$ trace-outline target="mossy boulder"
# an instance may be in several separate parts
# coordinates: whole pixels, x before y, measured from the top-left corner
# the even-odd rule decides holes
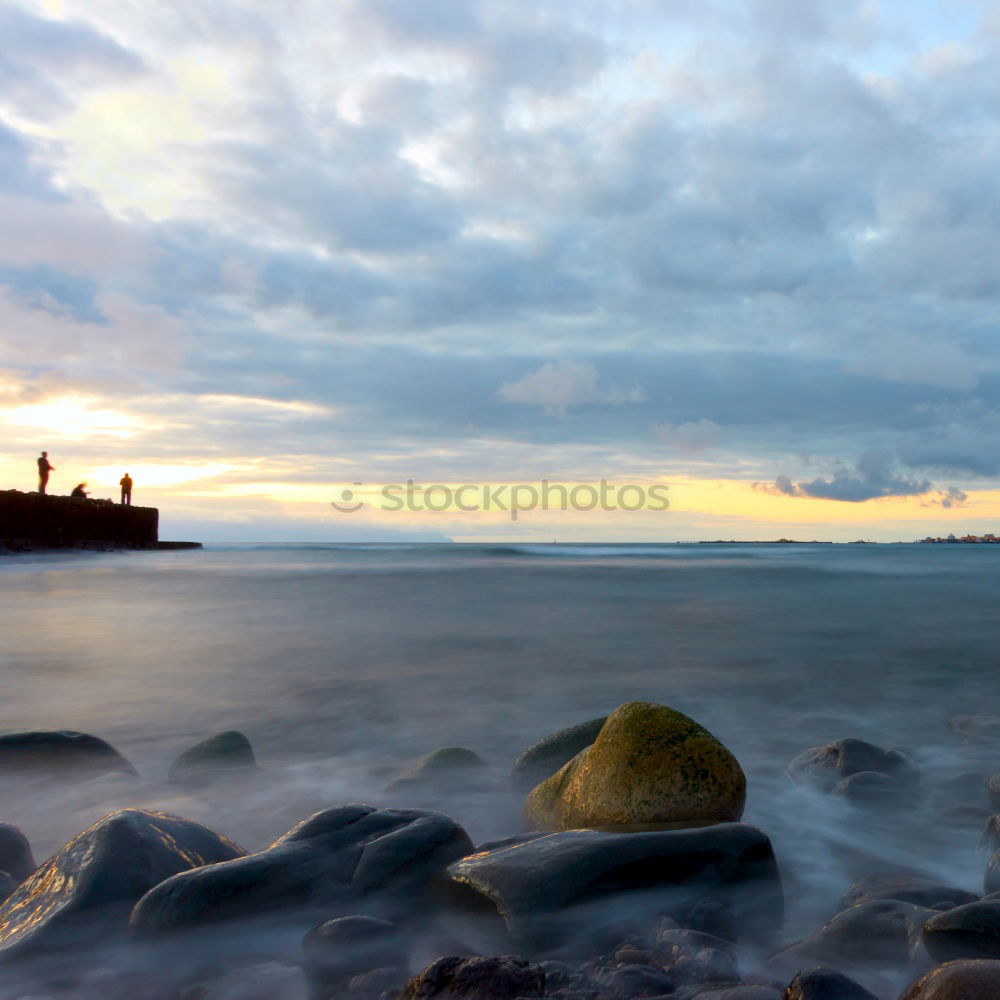
[[[745,805],[746,777],[733,754],[700,724],[672,708],[651,703],[633,702],[620,706],[608,718],[593,744],[532,790],[525,804],[525,820],[532,829],[563,830],[584,828],[623,829],[662,825],[739,821]]]

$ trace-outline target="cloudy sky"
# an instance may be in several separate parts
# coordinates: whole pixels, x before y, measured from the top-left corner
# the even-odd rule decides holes
[[[136,479],[136,502],[160,505],[164,537],[295,540],[409,537],[651,539],[789,537],[908,539],[930,533],[1000,530],[1000,376],[998,370],[1000,190],[1000,11],[986,0],[428,0],[174,0],[169,4],[92,0],[0,2],[0,488],[33,488],[35,455],[45,447],[57,468],[49,491],[64,492],[83,479],[98,496],[114,496],[123,470]],[[380,511],[376,487],[409,479],[422,483],[669,483],[670,511],[493,513]],[[330,508],[348,487],[369,502],[356,514]]]

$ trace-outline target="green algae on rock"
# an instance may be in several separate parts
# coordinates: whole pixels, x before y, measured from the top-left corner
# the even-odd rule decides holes
[[[671,824],[737,821],[742,817],[746,793],[746,777],[733,754],[700,724],[672,708],[647,702],[630,702],[619,707],[608,717],[595,742],[531,791],[525,804],[525,820],[531,829],[562,830],[596,827],[607,829],[641,828],[648,824]]]

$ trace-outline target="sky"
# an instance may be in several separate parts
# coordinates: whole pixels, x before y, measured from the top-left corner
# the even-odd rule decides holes
[[[908,540],[928,534],[1000,532],[1000,368],[998,364],[1000,192],[1000,10],[979,0],[484,0],[311,0],[126,4],[118,0],[0,2],[0,489],[34,489],[37,453],[50,452],[55,494],[85,480],[95,496],[116,498],[121,474],[132,473],[136,502],[161,507],[161,537],[227,541],[798,538]],[[496,488],[545,482],[668,488],[668,509],[491,511],[385,509],[386,485]]]

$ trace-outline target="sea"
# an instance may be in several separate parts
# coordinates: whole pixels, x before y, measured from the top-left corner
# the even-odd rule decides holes
[[[734,752],[749,778],[745,818],[772,837],[785,882],[792,940],[826,918],[859,870],[905,867],[975,891],[981,889],[985,858],[976,841],[989,807],[984,780],[1000,768],[1000,745],[989,738],[989,715],[1000,710],[1000,547],[978,545],[588,544],[210,545],[197,551],[40,554],[0,557],[3,627],[0,729],[67,728],[101,735],[133,762],[141,777],[109,776],[68,786],[43,784],[0,796],[0,819],[23,827],[41,860],[99,817],[122,805],[158,808],[204,822],[252,850],[260,850],[313,811],[344,802],[440,808],[461,821],[477,843],[520,831],[522,795],[511,791],[507,776],[517,754],[548,734],[638,699],[672,706],[702,723]],[[865,809],[792,783],[786,765],[803,750],[846,736],[905,752],[923,775],[912,801]],[[259,772],[194,791],[170,785],[166,773],[176,754],[200,739],[229,728],[246,733],[258,757]],[[427,802],[385,789],[424,755],[444,746],[467,746],[489,765],[492,777],[484,789]]]

